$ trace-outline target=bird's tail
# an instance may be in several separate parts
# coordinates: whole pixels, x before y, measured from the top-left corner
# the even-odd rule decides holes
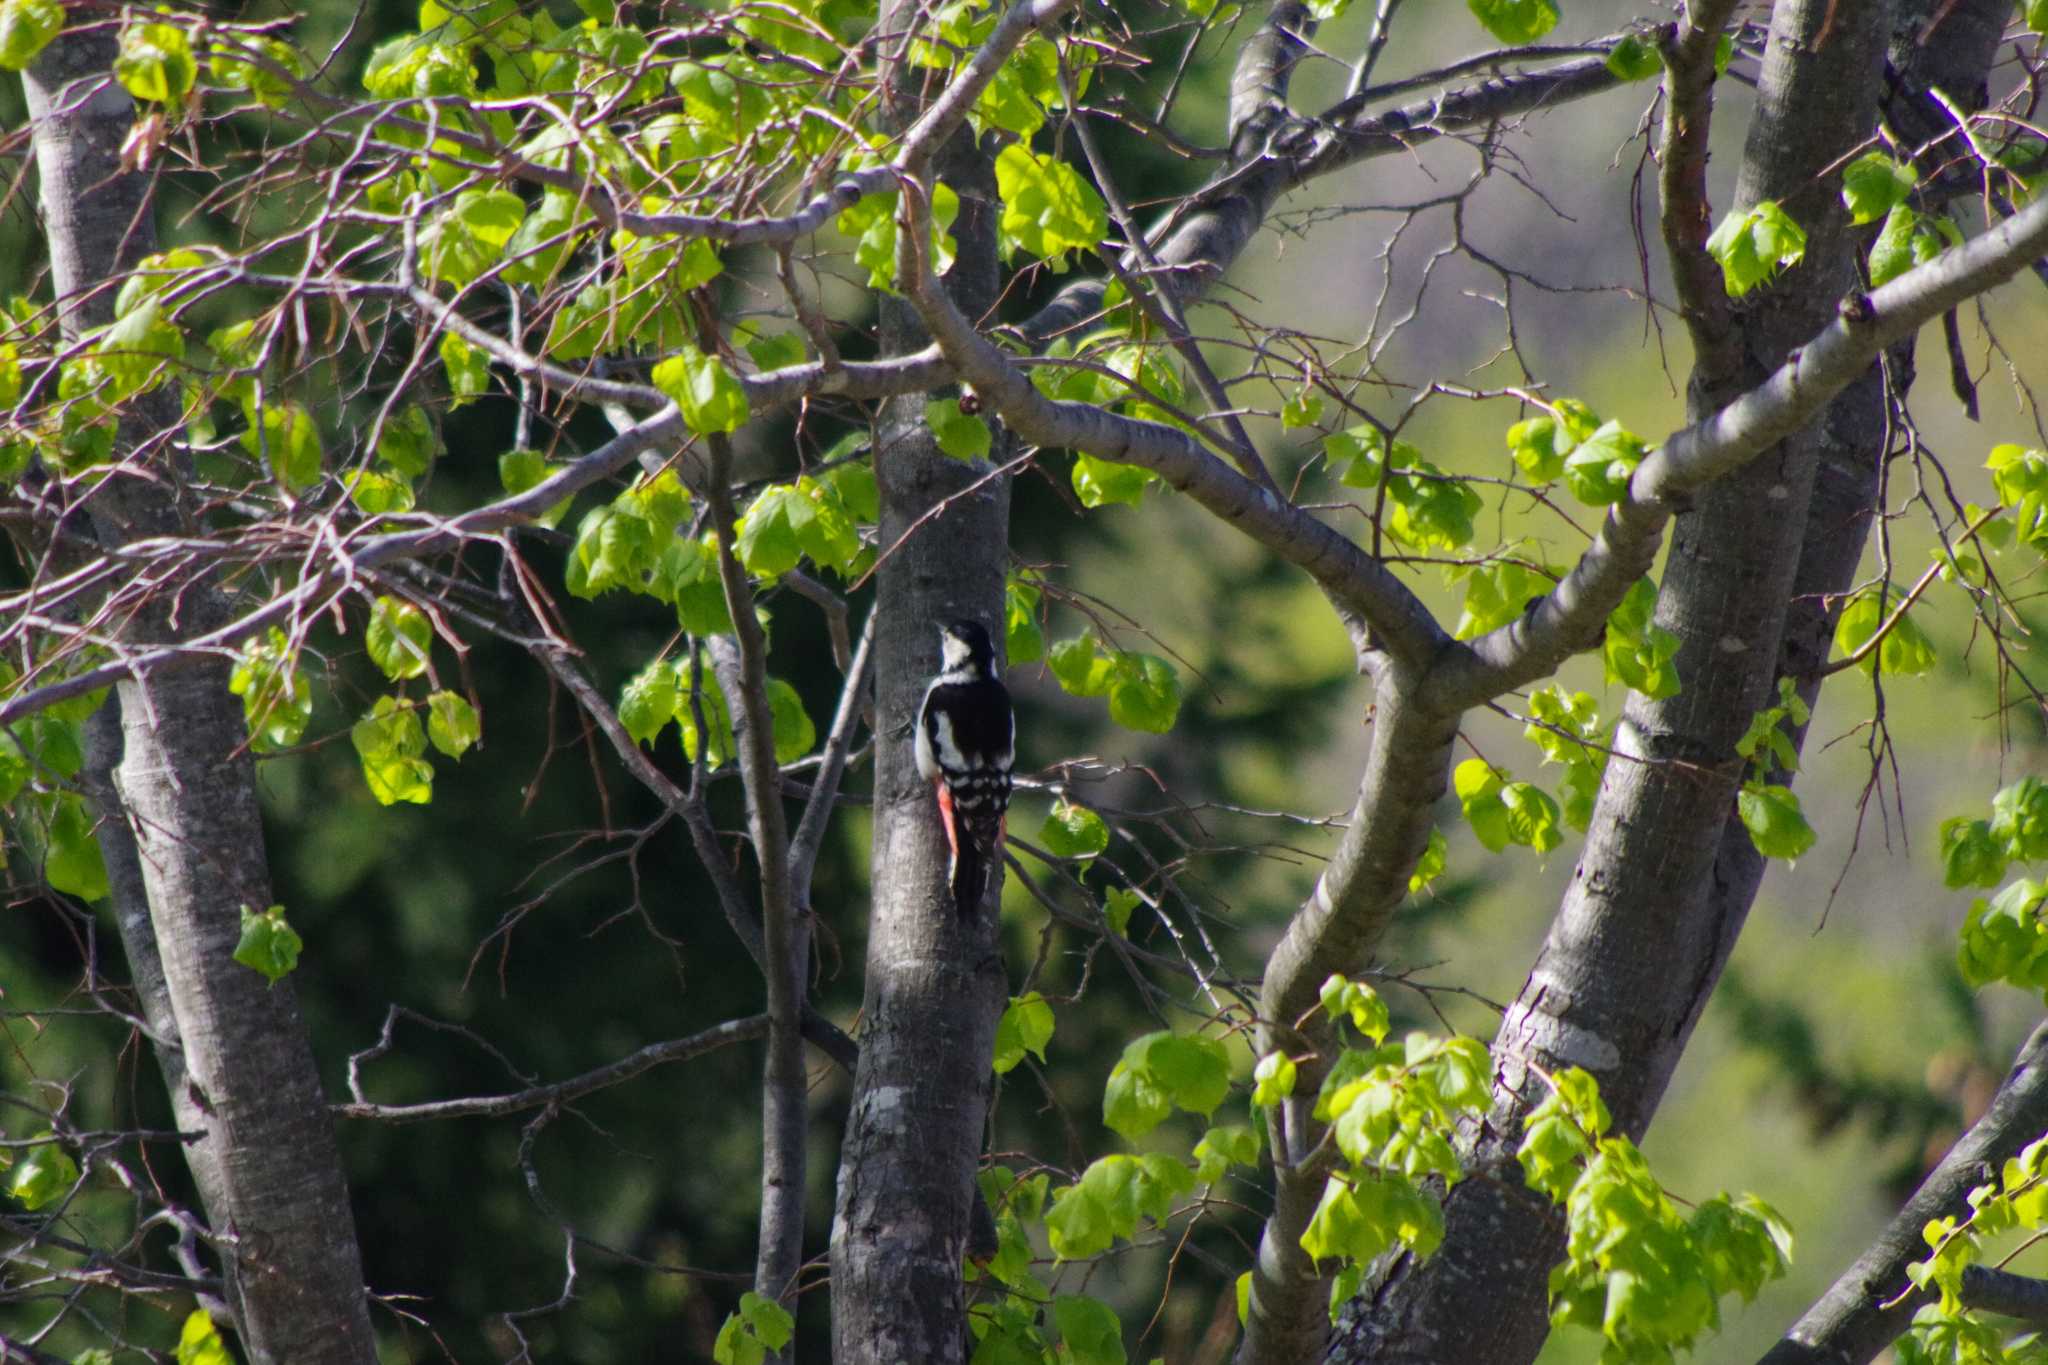
[[[967,820],[959,833],[959,845],[952,869],[952,892],[957,912],[963,921],[972,919],[987,891],[992,871],[999,861],[1005,836],[1003,819],[999,816],[993,821]]]
[[[972,920],[985,890],[986,868],[981,852],[972,839],[963,839],[954,861],[952,883],[952,892],[958,915],[963,921]]]

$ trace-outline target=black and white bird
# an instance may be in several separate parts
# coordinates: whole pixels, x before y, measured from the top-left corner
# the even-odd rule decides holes
[[[1012,786],[1015,729],[1010,694],[1000,680],[990,637],[981,624],[958,620],[941,628],[942,667],[924,694],[916,725],[915,756],[921,776],[933,783],[951,854],[949,881],[956,909],[964,920],[972,917],[987,889],[990,875],[1002,856],[1006,812]]]

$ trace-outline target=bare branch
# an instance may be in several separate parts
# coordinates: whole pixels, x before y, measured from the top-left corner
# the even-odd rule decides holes
[[[1864,1365],[1904,1332],[1927,1295],[1918,1289],[1907,1295],[1906,1267],[1928,1254],[1922,1231],[1930,1221],[1967,1212],[1969,1191],[1995,1176],[2002,1163],[2048,1130],[2048,1021],[2037,1025],[2017,1054],[2014,1065],[1982,1118],[1954,1145],[1870,1246],[1762,1359],[1762,1365]]]
[[[499,1117],[532,1109],[563,1105],[589,1094],[625,1082],[657,1066],[691,1060],[733,1043],[763,1038],[768,1034],[769,1018],[764,1014],[722,1023],[689,1036],[648,1045],[620,1059],[566,1080],[503,1094],[402,1105],[383,1105],[358,1101],[331,1105],[330,1110],[338,1118],[377,1120],[392,1123],[414,1123],[466,1117]]]

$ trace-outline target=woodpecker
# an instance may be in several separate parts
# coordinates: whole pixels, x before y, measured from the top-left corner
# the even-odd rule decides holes
[[[1001,856],[1014,759],[1014,719],[1009,693],[999,678],[993,647],[986,629],[973,621],[957,621],[941,627],[941,670],[925,692],[916,724],[915,755],[921,776],[933,783],[950,850],[949,881],[956,910],[963,920],[973,918]]]

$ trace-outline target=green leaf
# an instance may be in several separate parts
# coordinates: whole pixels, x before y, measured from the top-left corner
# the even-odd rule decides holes
[[[1028,142],[1046,120],[1046,110],[1063,103],[1058,83],[1060,52],[1043,37],[1034,33],[998,70],[995,78],[979,97],[974,111],[981,122],[1005,130]]]
[[[1873,150],[1855,160],[1843,172],[1842,200],[1849,211],[1852,224],[1865,224],[1885,217],[1904,201],[1917,183],[1918,173],[1909,163],[1901,162],[1882,152]]]
[[[1177,673],[1168,661],[1147,653],[1125,652],[1116,656],[1114,673],[1109,686],[1111,719],[1126,728],[1148,733],[1165,733],[1171,730],[1177,718],[1182,698],[1182,689]]]
[[[1635,82],[1659,76],[1664,68],[1662,58],[1655,44],[1641,33],[1631,31],[1624,34],[1610,51],[1604,63],[1607,70],[1623,82]]]
[[[295,402],[280,406],[266,405],[250,417],[250,426],[240,437],[240,443],[247,452],[263,461],[273,477],[292,492],[303,490],[319,480],[323,457],[317,426],[305,408]]]
[[[234,1365],[233,1358],[225,1346],[207,1311],[197,1307],[184,1320],[176,1353],[176,1365]]]
[[[1506,433],[1506,440],[1515,461],[1530,477],[1540,482],[1551,482],[1563,475],[1566,459],[1579,442],[1592,435],[1601,425],[1600,419],[1582,402],[1568,398],[1560,400],[1547,415],[1526,419],[1513,424]]]
[[[1627,493],[1630,476],[1647,452],[1644,443],[1616,421],[1608,421],[1576,446],[1565,462],[1564,477],[1574,496],[1589,505],[1606,506],[1620,501]]]
[[[1404,1178],[1366,1173],[1330,1177],[1322,1199],[1299,1243],[1315,1259],[1347,1259],[1364,1263],[1399,1242],[1425,1258],[1442,1242],[1443,1229],[1441,1210],[1434,1200]]]
[[[1085,1259],[1099,1254],[1113,1245],[1116,1234],[1110,1209],[1095,1192],[1084,1185],[1077,1184],[1058,1190],[1045,1219],[1049,1243],[1056,1257],[1063,1259]]]
[[[376,451],[377,458],[407,480],[425,475],[438,449],[438,442],[431,421],[425,409],[416,404],[411,404],[388,417],[379,433]]]
[[[183,332],[166,312],[163,300],[150,295],[95,334],[88,360],[65,365],[64,374],[72,383],[75,397],[90,391],[97,401],[106,405],[155,388],[169,375],[169,362],[182,359],[186,353]]]
[[[1130,1065],[1130,1049],[1126,1048],[1125,1057],[1115,1064],[1105,1087],[1104,1100],[1104,1120],[1106,1125],[1126,1139],[1135,1140],[1150,1131],[1169,1116],[1172,1108],[1171,1098],[1147,1070]]]
[[[1987,821],[1957,816],[1944,822],[1940,830],[1945,886],[1953,889],[1967,886],[1994,887],[2003,879],[2008,863],[2006,842],[1995,837]]]
[[[776,760],[779,764],[791,763],[809,753],[816,742],[816,730],[794,687],[783,680],[771,677],[767,681],[767,697],[770,705]]]
[[[617,713],[621,722],[635,742],[643,745],[650,744],[670,721],[676,718],[682,698],[682,687],[675,665],[665,660],[657,659],[646,666],[627,683],[622,691]]]
[[[308,74],[308,64],[297,50],[282,40],[264,35],[244,34],[236,34],[234,50],[217,44],[209,53],[209,65],[215,82],[222,88],[247,91],[263,106],[274,109],[282,108],[292,93],[291,81],[258,64],[257,58],[285,72],[292,80],[302,80]]]
[[[673,603],[680,628],[690,635],[703,636],[730,632],[733,627],[718,566],[719,551],[715,534],[708,534],[702,539],[673,538],[663,549],[654,574],[658,594]]]
[[[716,1365],[763,1365],[767,1358],[767,1348],[747,1330],[739,1313],[733,1313],[724,1320],[714,1341],[712,1358]]]
[[[498,466],[501,484],[507,493],[516,495],[539,485],[556,472],[540,451],[528,449],[512,449],[499,455]],[[558,525],[571,506],[573,497],[563,499],[534,520],[536,524],[552,528]]]
[[[1293,1094],[1298,1073],[1297,1064],[1282,1052],[1276,1051],[1262,1058],[1254,1069],[1253,1076],[1254,1081],[1253,1104],[1260,1107],[1272,1107]]]
[[[1372,424],[1360,424],[1326,436],[1322,443],[1326,460],[1344,486],[1367,489],[1378,489],[1390,463],[1393,470],[1412,468],[1424,462],[1420,451],[1411,444],[1396,440],[1390,445],[1384,432]]]
[[[1607,683],[1619,682],[1654,700],[1679,694],[1681,685],[1673,662],[1680,643],[1676,636],[1653,623],[1658,593],[1655,585],[1647,577],[1638,580],[1609,618],[1602,651]]]
[[[413,492],[409,484],[374,470],[357,468],[349,471],[343,478],[343,486],[350,500],[365,516],[372,517],[411,510],[415,504]]]
[[[1545,595],[1554,585],[1555,579],[1538,570],[1508,559],[1501,559],[1491,563],[1464,568],[1446,577],[1463,577],[1466,585],[1463,608],[1453,636],[1458,639],[1471,639],[1514,621],[1520,617],[1529,603]]]
[[[1197,1164],[1195,1179],[1197,1185],[1210,1185],[1221,1179],[1232,1166],[1257,1167],[1261,1148],[1257,1130],[1241,1123],[1211,1127],[1198,1142],[1193,1151]]]
[[[869,270],[869,287],[893,293],[896,258],[896,191],[868,196],[840,215],[836,222],[839,230],[855,240],[855,262]],[[932,188],[932,269],[941,275],[950,267],[954,253],[947,234],[959,211],[958,195],[942,181]]]
[[[991,448],[992,438],[986,422],[981,417],[963,413],[956,397],[931,399],[925,405],[925,420],[940,450],[952,458],[969,461],[986,458]]]
[[[47,831],[43,875],[53,889],[91,902],[109,895],[109,885],[101,851],[93,831],[93,821],[79,797],[65,792],[58,797]]]
[[[1730,210],[1705,243],[1707,253],[1722,265],[1726,293],[1737,298],[1772,277],[1780,267],[1795,266],[1803,257],[1806,239],[1804,231],[1786,215],[1775,201],[1765,200],[1746,210]]]
[[[450,408],[458,408],[489,391],[489,358],[485,352],[469,344],[465,339],[451,331],[443,334],[437,348],[447,377],[451,396]]]
[[[1071,166],[1055,158],[1036,154],[1021,142],[1012,142],[998,154],[995,166],[999,201],[1004,206],[998,234],[1005,260],[1020,248],[1030,256],[1048,259],[1056,271],[1063,268],[1067,251],[1092,251],[1107,233],[1107,213],[1100,195]]]
[[[1091,508],[1114,504],[1140,506],[1145,490],[1159,477],[1152,471],[1139,466],[1103,460],[1084,452],[1076,452],[1071,481],[1076,494],[1084,507]]]
[[[1082,1296],[1061,1295],[1054,1299],[1053,1313],[1062,1341],[1061,1359],[1073,1361],[1075,1365],[1126,1365],[1127,1359],[1117,1316],[1109,1307],[1096,1299]]]
[[[1561,17],[1558,5],[1552,0],[1467,0],[1468,7],[1484,28],[1497,40],[1505,44],[1520,45],[1534,43],[1549,33]]]
[[[1750,784],[1737,795],[1738,814],[1758,851],[1764,856],[1794,861],[1812,847],[1817,836],[1803,815],[1797,796],[1789,788],[1772,784]]]
[[[1019,1064],[1028,1052],[1044,1063],[1046,1046],[1054,1032],[1055,1021],[1052,1009],[1039,992],[1034,991],[1011,999],[998,1024],[994,1053],[994,1069],[997,1074],[1005,1074]]]
[[[724,268],[721,260],[709,239],[698,237],[689,240],[676,257],[670,271],[670,282],[673,287],[684,290],[697,288],[721,274]],[[799,340],[799,357],[801,344]]]
[[[795,366],[804,362],[807,354],[803,336],[794,332],[763,334],[753,330],[753,324],[747,323],[735,329],[735,340],[741,343],[759,372],[767,372]]]
[[[0,0],[0,69],[19,71],[25,69],[48,43],[63,29],[64,7],[56,0]]]
[[[1215,1040],[1200,1036],[1155,1033],[1137,1041],[1141,1063],[1179,1108],[1207,1116],[1224,1100],[1229,1089],[1229,1060],[1224,1046]]]
[[[427,730],[430,741],[437,750],[450,757],[459,760],[469,747],[479,742],[481,737],[480,719],[475,709],[467,699],[452,691],[442,690],[430,694],[427,699],[428,713]]]
[[[774,578],[796,567],[803,555],[803,539],[816,515],[816,506],[793,485],[774,485],[763,491],[739,519],[735,544],[736,556],[753,576]]]
[[[1319,420],[1325,404],[1322,396],[1313,392],[1305,391],[1284,402],[1281,412],[1282,430],[1288,430],[1314,426]]]
[[[595,223],[594,215],[572,193],[552,188],[545,191],[537,207],[522,219],[508,240],[504,241],[500,254],[504,262],[503,277],[510,282],[544,288],[552,284],[562,272],[572,252],[578,247],[581,230]]]
[[[402,802],[424,804],[432,800],[432,767],[423,757],[428,742],[416,712],[390,695],[378,697],[371,710],[351,728],[351,742],[357,750],[371,794],[383,806]]]
[[[1868,676],[1881,666],[1886,673],[1901,676],[1917,676],[1932,671],[1938,660],[1933,644],[1907,614],[1900,617],[1877,648],[1858,662],[1857,667]],[[1834,641],[1844,658],[1852,655],[1868,643],[1888,614],[1886,603],[1872,590],[1854,596],[1839,616]]]
[[[1013,576],[1006,581],[1005,610],[1005,654],[1011,667],[1039,661],[1045,657],[1046,643],[1035,612],[1041,594],[1038,588]]]
[[[261,639],[253,639],[244,645],[228,682],[232,694],[243,698],[244,712],[253,747],[259,752],[270,752],[290,747],[300,740],[310,719],[312,707],[309,685],[296,668],[296,659],[282,630],[272,626]]]
[[[1072,695],[1084,697],[1102,695],[1109,690],[1116,671],[1113,658],[1101,651],[1097,638],[1092,630],[1054,644],[1047,656],[1049,667],[1060,686]]]
[[[1367,984],[1351,980],[1340,974],[1332,974],[1323,984],[1320,993],[1320,1005],[1334,1021],[1348,1017],[1358,1032],[1376,1045],[1385,1040],[1391,1028],[1390,1012],[1381,997]]]
[[[1416,548],[1460,549],[1471,542],[1475,534],[1474,519],[1483,506],[1478,495],[1462,481],[1426,461],[1416,461],[1408,471],[1388,481],[1388,496],[1392,505],[1384,524],[1388,536]]]
[[[264,975],[273,985],[296,968],[304,942],[285,919],[283,905],[273,905],[260,914],[246,904],[240,906],[241,934],[232,959]]]
[[[1138,894],[1126,888],[1112,887],[1105,894],[1103,909],[1105,922],[1111,931],[1121,937],[1127,937],[1131,915],[1142,902]]]
[[[655,387],[676,402],[687,424],[700,435],[735,431],[748,420],[749,408],[743,387],[719,358],[687,346],[678,354],[655,364],[650,377]]]
[[[2048,858],[2048,784],[2029,775],[2003,788],[1993,798],[1991,828],[1993,837],[2003,842],[2010,857],[2030,861]]]
[[[1424,851],[1409,879],[1408,887],[1410,895],[1419,892],[1443,873],[1447,865],[1447,843],[1440,829],[1432,828]]]
[[[735,750],[735,736],[729,707],[715,676],[707,666],[703,671],[704,692],[694,695],[688,666],[679,663],[675,671],[681,694],[674,714],[680,729],[685,756],[693,763],[697,762],[701,744],[705,759],[711,766],[716,767],[730,761]],[[705,726],[711,730],[707,740],[700,736],[696,713],[701,708]]]
[[[2023,19],[2030,30],[2038,34],[2048,34],[2048,0],[2020,0],[2019,8]]]
[[[365,636],[366,649],[371,659],[390,680],[399,681],[423,675],[428,667],[433,632],[431,624],[423,612],[412,603],[381,594],[375,599]]]
[[[51,1139],[31,1147],[9,1171],[6,1188],[8,1195],[30,1210],[42,1208],[67,1196],[79,1181],[80,1173],[76,1162],[55,1139],[53,1131],[47,1129],[38,1136]]]
[[[1889,212],[1883,228],[1870,250],[1869,269],[1872,287],[1880,286],[1935,258],[1960,238],[1948,219],[1922,214],[1902,202]]]
[[[499,264],[507,246],[525,218],[525,202],[509,190],[464,190],[419,233],[419,270],[428,279],[460,288],[474,281]]]
[[[122,32],[113,71],[122,85],[135,100],[181,107],[196,82],[197,67],[186,31],[173,24],[157,22],[130,23]]]
[[[1054,856],[1065,858],[1090,859],[1105,851],[1109,841],[1109,831],[1099,815],[1084,806],[1077,806],[1063,798],[1054,804],[1040,829],[1040,839]]]
[[[749,1330],[771,1351],[781,1351],[792,1339],[795,1323],[792,1315],[778,1303],[752,1291],[746,1291],[741,1296],[739,1313]]]

